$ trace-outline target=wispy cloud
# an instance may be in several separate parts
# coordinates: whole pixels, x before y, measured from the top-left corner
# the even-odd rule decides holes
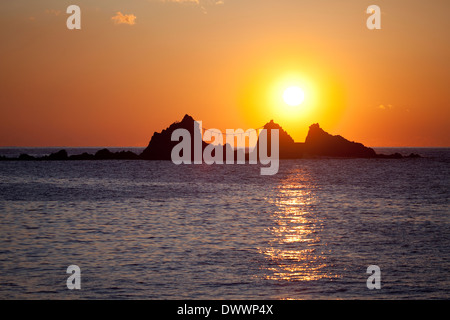
[[[121,12],[117,12],[116,15],[111,18],[114,22],[116,24],[123,24],[134,25],[136,20],[136,16],[133,14],[122,14]]]
[[[45,13],[49,15],[59,16],[62,12],[63,11],[52,9],[47,9],[46,8]]]
[[[389,110],[393,108],[394,107],[390,104],[388,104],[386,105],[382,104],[378,106],[379,109],[384,110]]]
[[[404,112],[408,113],[411,112],[410,108],[406,105],[395,105],[395,106],[391,104],[381,104],[377,106],[377,109],[380,110],[394,112]]]
[[[225,1],[226,0],[157,0],[161,2],[172,3],[177,3],[192,4],[197,5],[201,8],[204,13],[207,13],[207,7],[210,6],[219,5],[223,5]]]
[[[168,2],[185,3],[194,3],[199,4],[200,2],[200,0],[159,0],[162,2]]]
[[[184,3],[194,3],[204,5],[219,5],[224,4],[224,0],[159,0],[159,1],[163,2],[167,2]]]

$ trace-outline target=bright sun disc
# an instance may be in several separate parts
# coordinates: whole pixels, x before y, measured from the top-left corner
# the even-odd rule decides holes
[[[283,98],[286,104],[290,105],[291,106],[297,106],[301,104],[303,102],[304,98],[304,92],[301,88],[294,86],[293,86],[286,89],[283,94]]]

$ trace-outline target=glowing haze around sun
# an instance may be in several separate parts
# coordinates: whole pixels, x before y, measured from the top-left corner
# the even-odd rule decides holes
[[[301,104],[304,101],[305,97],[304,91],[299,87],[295,86],[291,86],[284,91],[283,95],[283,99],[286,104],[290,106],[297,106]]]

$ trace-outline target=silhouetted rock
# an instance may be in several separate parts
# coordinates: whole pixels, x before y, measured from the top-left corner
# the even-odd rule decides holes
[[[146,149],[142,152],[140,156],[142,159],[153,160],[171,160],[171,154],[173,147],[177,145],[180,141],[172,141],[172,134],[175,130],[180,129],[184,129],[190,132],[191,140],[191,158],[193,161],[194,155],[194,133],[201,134],[199,129],[194,120],[191,116],[186,114],[183,118],[181,122],[176,122],[172,124],[167,128],[163,130],[160,133],[156,132],[153,135]],[[202,152],[208,144],[202,140]]]
[[[404,157],[402,155],[398,153],[393,153],[395,154],[384,155],[386,154],[377,154],[376,158],[389,159],[400,159]]]
[[[86,152],[80,155],[73,155],[68,158],[71,160],[135,160],[140,159],[138,155],[130,151],[124,151],[116,152],[114,153],[109,150],[105,148],[96,152],[95,155],[90,154],[86,153]]]
[[[309,131],[305,141],[305,151],[310,155],[333,157],[348,157],[371,158],[377,157],[376,152],[371,148],[365,147],[363,144],[349,141],[339,135],[335,136],[331,135],[320,128],[319,124],[314,124],[309,127]]]
[[[265,124],[263,128],[267,130],[267,148],[268,156],[271,156],[271,149],[272,145],[271,140],[272,134],[272,130],[278,130],[279,138],[279,159],[297,159],[303,157],[303,143],[296,143],[292,137],[278,124],[272,120]],[[252,152],[259,152],[260,144],[260,139],[258,139],[257,148]]]
[[[367,147],[360,143],[350,141],[339,135],[334,136],[324,131],[317,123],[310,126],[308,134],[304,143],[296,143],[290,135],[278,124],[271,120],[263,128],[267,130],[267,146],[268,156],[271,156],[271,130],[277,129],[279,132],[279,155],[280,159],[297,159],[305,157],[338,157],[361,158],[378,158],[395,159],[402,158],[401,154],[383,155],[377,155],[375,151],[371,148]],[[173,147],[180,142],[171,140],[172,134],[176,129],[185,129],[190,133],[191,139],[191,155],[192,161],[194,156],[194,131],[200,132],[197,125],[194,130],[195,120],[190,116],[186,114],[181,122],[176,122],[171,125],[159,133],[155,131],[147,147],[140,155],[141,159],[158,160],[170,160]],[[258,139],[256,147],[252,152],[257,152],[259,157],[260,140]],[[225,144],[223,152],[225,160],[227,150],[231,147]],[[202,152],[208,144],[202,140]],[[233,158],[237,159],[237,152],[235,149]],[[246,160],[249,160],[249,154],[246,154]],[[409,157],[416,157],[416,154]]]
[[[114,153],[114,159],[123,160],[135,160],[140,159],[139,155],[136,154],[130,151],[122,151]]]
[[[66,150],[61,150],[55,153],[51,153],[46,159],[49,160],[68,160],[68,155]],[[45,159],[45,157],[43,158]]]
[[[268,156],[271,157],[271,130],[277,129],[279,133],[279,159],[297,159],[305,157],[340,157],[363,158],[399,159],[404,157],[400,154],[396,153],[390,155],[376,154],[372,148],[369,148],[360,143],[350,141],[338,135],[334,136],[326,132],[320,128],[319,124],[314,124],[309,127],[309,131],[304,143],[296,143],[290,135],[278,124],[271,120],[263,128],[267,130],[267,148]],[[155,132],[145,150],[139,155],[129,151],[112,152],[105,148],[98,151],[94,155],[86,153],[79,155],[73,155],[69,157],[66,150],[61,150],[48,156],[35,158],[26,154],[22,154],[17,158],[8,158],[0,155],[0,160],[111,160],[115,159],[120,160],[136,160],[140,159],[155,160],[171,160],[172,149],[181,141],[172,141],[172,133],[178,129],[184,129],[189,132],[191,141],[191,160],[194,160],[194,154],[195,136],[201,136],[200,130],[198,123],[191,116],[186,114],[183,118],[181,122],[176,122],[160,132]],[[233,154],[236,161],[238,153],[242,155],[243,149],[237,150],[232,149],[230,145],[219,146],[223,149],[223,159],[226,159],[227,152]],[[209,144],[201,140],[201,147],[202,155],[204,150]],[[260,139],[252,152],[257,152],[259,158]],[[420,158],[420,155],[412,153],[407,158]],[[244,158],[248,161],[250,155],[247,151]]]
[[[407,157],[410,158],[420,158],[422,157],[418,154],[412,153]]]
[[[20,154],[18,158],[20,160],[35,160],[36,158],[27,154]]]
[[[80,155],[72,155],[68,158],[71,160],[94,160],[95,158],[95,156],[86,152],[85,152]]]
[[[100,150],[95,153],[94,158],[100,160],[110,160],[115,158],[115,156],[112,152],[105,148]]]

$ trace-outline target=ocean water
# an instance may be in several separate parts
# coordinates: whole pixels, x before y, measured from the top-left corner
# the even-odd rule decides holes
[[[377,149],[383,153],[418,153],[425,157],[418,159],[319,159],[281,160],[279,173],[273,176],[260,176],[260,165],[175,165],[168,161],[0,161],[0,299],[450,299],[450,149]],[[67,290],[68,265],[78,265],[81,270],[81,290]],[[381,271],[381,289],[369,290],[366,284],[369,265],[378,265]],[[12,155],[11,149],[0,149],[0,154]],[[39,155],[44,150],[35,148],[30,154]],[[79,149],[72,149],[68,154],[79,153]]]

